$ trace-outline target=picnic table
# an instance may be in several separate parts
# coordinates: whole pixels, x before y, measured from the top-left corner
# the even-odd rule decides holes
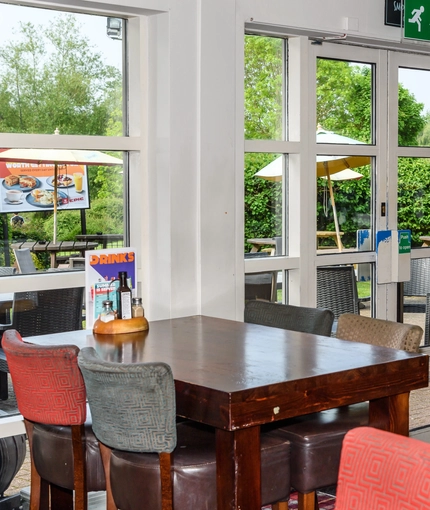
[[[429,247],[430,245],[430,236],[421,236],[418,238],[422,241],[423,241],[422,247]]]
[[[11,249],[24,249],[26,248],[35,253],[41,253],[46,252],[50,253],[51,259],[51,267],[57,267],[57,254],[61,252],[79,252],[82,257],[85,256],[85,251],[97,248],[98,244],[97,242],[83,241],[61,241],[56,243],[49,241],[25,241],[21,242],[15,242],[11,244]]]

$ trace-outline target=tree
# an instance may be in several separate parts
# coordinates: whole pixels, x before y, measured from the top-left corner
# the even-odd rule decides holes
[[[54,133],[57,127],[62,134],[101,135],[106,133],[112,111],[112,93],[121,78],[118,69],[104,64],[101,55],[92,48],[87,39],[80,34],[79,27],[74,16],[69,13],[58,17],[49,28],[21,23],[21,32],[15,40],[0,48],[0,129],[3,132],[40,133]]]
[[[122,87],[122,75],[115,67],[105,64],[101,55],[83,34],[75,16],[71,14],[61,14],[49,26],[21,23],[15,38],[0,48],[0,131],[5,132],[53,134],[57,127],[61,134],[67,134],[112,136],[121,135],[123,130]],[[98,231],[119,233],[123,231],[123,195],[122,176],[117,170],[89,166],[88,170],[91,210],[86,212],[88,232],[94,233]],[[48,240],[52,238],[52,212],[26,213],[26,222],[20,232],[10,234],[36,240]],[[78,211],[59,212],[58,239],[67,240],[81,232],[80,215]]]

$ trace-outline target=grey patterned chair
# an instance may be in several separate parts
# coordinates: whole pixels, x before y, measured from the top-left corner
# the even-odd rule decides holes
[[[266,301],[250,301],[245,304],[244,322],[280,328],[289,330],[328,336],[330,336],[334,318],[333,312],[329,310],[281,304],[265,302]]]
[[[348,431],[356,427],[368,425],[368,402],[346,406],[287,420],[275,428],[277,432],[283,432],[291,443],[291,466],[295,466],[291,471],[291,484],[299,493],[299,510],[313,510],[317,505],[316,490],[325,487],[336,484],[337,480],[342,442],[345,435]],[[418,352],[423,330],[419,326],[411,325],[371,318],[354,314],[344,314],[339,317],[337,332],[337,338],[414,352]]]
[[[125,364],[102,361],[92,347],[80,350],[78,361],[84,378],[93,421],[93,430],[100,443],[107,481],[107,509],[135,510],[139,508],[189,510],[217,508],[216,481],[215,430],[190,421],[176,423],[175,387],[171,367],[163,363],[147,363]],[[289,471],[289,443],[283,435],[261,434],[262,500],[264,505],[288,496],[290,488]]]

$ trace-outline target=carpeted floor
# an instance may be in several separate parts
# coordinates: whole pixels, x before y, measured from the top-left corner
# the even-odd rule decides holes
[[[326,494],[322,492],[318,492],[318,502],[319,510],[332,510],[335,508],[335,504],[336,498],[330,494]],[[297,493],[292,493],[288,505],[289,510],[293,510],[298,508]]]

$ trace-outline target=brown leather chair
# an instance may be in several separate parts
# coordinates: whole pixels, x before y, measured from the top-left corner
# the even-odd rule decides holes
[[[108,509],[135,510],[142,507],[154,509],[197,510],[217,507],[215,436],[215,429],[190,421],[176,423],[175,388],[170,366],[164,363],[145,363],[125,364],[101,360],[93,348],[87,347],[80,351],[78,361],[86,384],[88,399],[92,414],[94,431],[100,442],[106,476]],[[290,489],[289,470],[289,443],[283,434],[261,434],[262,503],[267,504],[288,497]]]
[[[337,481],[342,444],[345,434],[350,430],[356,427],[368,425],[368,402],[351,405],[311,414],[281,422],[276,428],[276,433],[283,432],[291,443],[291,486],[298,491],[299,510],[313,510],[317,505],[316,490],[331,485],[335,485]],[[423,330],[418,326],[393,322],[352,314],[344,314],[339,317],[337,332],[337,338],[405,350],[411,352],[418,352]],[[272,506],[276,510],[280,510],[285,507],[283,502]]]

